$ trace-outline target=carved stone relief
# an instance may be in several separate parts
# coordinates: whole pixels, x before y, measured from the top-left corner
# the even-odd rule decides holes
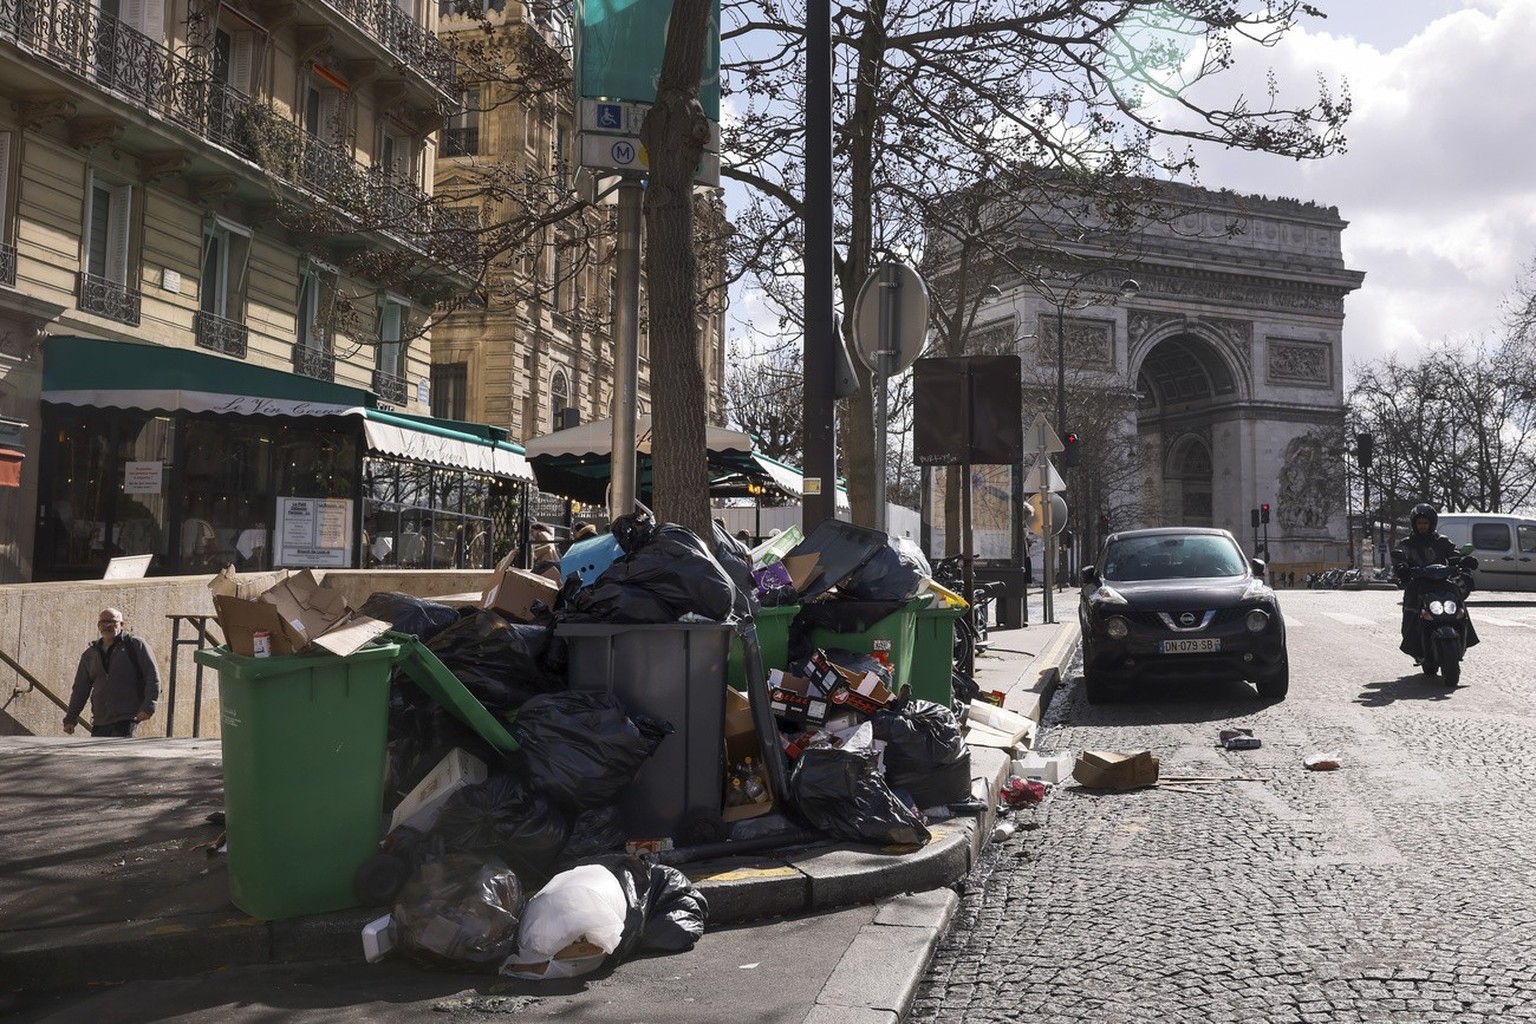
[[[1279,482],[1278,520],[1288,532],[1324,532],[1330,519],[1340,511],[1340,497],[1344,494],[1343,463],[1327,452],[1324,440],[1316,434],[1308,434],[1292,440],[1287,446]]]
[[[1326,387],[1332,384],[1332,346],[1326,343],[1288,341],[1276,338],[1268,338],[1268,380],[1273,383],[1303,384],[1310,386]]]
[[[1092,320],[1068,317],[1064,321],[1065,330],[1064,349],[1067,362],[1072,365],[1105,369],[1114,369],[1114,344],[1115,324],[1111,321]],[[1040,314],[1035,334],[1037,358],[1040,364],[1054,366],[1056,357],[1057,323],[1055,314]]]

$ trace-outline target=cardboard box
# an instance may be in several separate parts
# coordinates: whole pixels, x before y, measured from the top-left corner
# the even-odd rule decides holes
[[[828,695],[820,690],[811,680],[802,677],[790,675],[781,670],[770,670],[769,683],[770,705],[775,715],[789,722],[805,722],[818,725],[825,722],[829,709]]]
[[[1072,773],[1077,782],[1084,787],[1121,790],[1148,786],[1156,783],[1159,775],[1159,760],[1147,750],[1133,752],[1107,751],[1084,751],[1078,756]]]
[[[214,602],[220,626],[233,653],[246,656],[254,656],[252,636],[256,631],[271,633],[270,648],[272,655],[297,654],[313,646],[344,656],[353,653],[390,628],[390,623],[354,614],[340,593],[321,586],[308,569],[282,579],[254,599],[222,593],[215,587]]]
[[[537,600],[552,608],[561,587],[548,577],[515,567],[510,564],[513,556],[509,554],[496,566],[489,584],[484,590],[481,607],[495,611],[515,621],[527,623],[534,621],[532,606]]]
[[[749,755],[757,765],[764,765],[761,748],[753,722],[750,703],[747,697],[731,688],[727,688],[724,734],[727,765],[736,764]],[[733,806],[723,805],[721,819],[727,823],[757,817],[772,811],[775,806],[771,785],[768,785],[768,796],[764,802]],[[767,784],[766,769],[763,778]]]
[[[459,747],[448,752],[425,778],[418,783],[394,811],[391,819],[390,832],[405,825],[421,832],[429,831],[435,824],[445,801],[456,791],[485,780],[487,776],[486,764]]]

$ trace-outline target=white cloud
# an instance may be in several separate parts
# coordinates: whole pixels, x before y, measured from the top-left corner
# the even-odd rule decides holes
[[[1348,152],[1322,161],[1304,163],[1270,156],[1209,149],[1201,152],[1201,183],[1251,193],[1298,198],[1336,207],[1349,225],[1342,238],[1347,265],[1367,273],[1366,284],[1346,301],[1346,362],[1374,359],[1400,346],[1498,331],[1500,305],[1536,249],[1536,91],[1536,0],[1482,0],[1464,5],[1444,0],[1347,0],[1348,18],[1295,32],[1274,50],[1239,49],[1235,72],[1211,84],[1229,96],[1240,86],[1251,96],[1263,96],[1265,69],[1273,67],[1283,99],[1305,100],[1320,77],[1332,87],[1347,80],[1355,111],[1345,128]],[[1391,27],[1390,43],[1371,39],[1375,26]]]

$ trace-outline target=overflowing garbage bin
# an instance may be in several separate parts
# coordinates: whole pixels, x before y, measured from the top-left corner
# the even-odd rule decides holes
[[[639,769],[619,803],[624,830],[629,838],[671,838],[680,844],[723,839],[725,829],[721,816],[723,788],[723,744],[727,666],[734,626],[717,622],[642,624],[562,622],[555,635],[567,641],[567,676],[570,690],[610,693],[629,709],[670,723],[673,730]]]
[[[909,676],[914,697],[949,706],[954,699],[952,681],[954,661],[955,630],[957,621],[968,613],[967,609],[944,605],[919,609],[914,615],[914,646]]]
[[[230,895],[235,906],[254,917],[273,920],[326,912],[355,905],[353,878],[358,867],[376,852],[380,834],[390,680],[399,647],[382,643],[343,657],[332,654],[244,657],[221,647],[195,651],[195,660],[219,673]]]
[[[800,605],[762,606],[753,617],[756,628],[764,669],[787,667],[790,625],[800,610]],[[743,642],[738,638],[730,644],[728,663],[728,680],[731,687],[738,691],[746,691],[746,660]]]

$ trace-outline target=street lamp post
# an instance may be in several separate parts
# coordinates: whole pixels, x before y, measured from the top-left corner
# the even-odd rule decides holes
[[[1056,357],[1056,429],[1059,437],[1066,434],[1065,397],[1065,312],[1069,305],[1075,310],[1085,309],[1094,304],[1090,299],[1074,306],[1074,300],[1082,283],[1092,276],[1113,268],[1096,268],[1089,269],[1072,278],[1066,289],[1055,302],[1057,318]],[[1045,538],[1048,579],[1054,571],[1058,555],[1053,533]],[[1128,276],[1119,286],[1119,298],[1132,299],[1139,291],[1139,283]],[[1081,514],[1086,515],[1088,510],[1083,509]]]

